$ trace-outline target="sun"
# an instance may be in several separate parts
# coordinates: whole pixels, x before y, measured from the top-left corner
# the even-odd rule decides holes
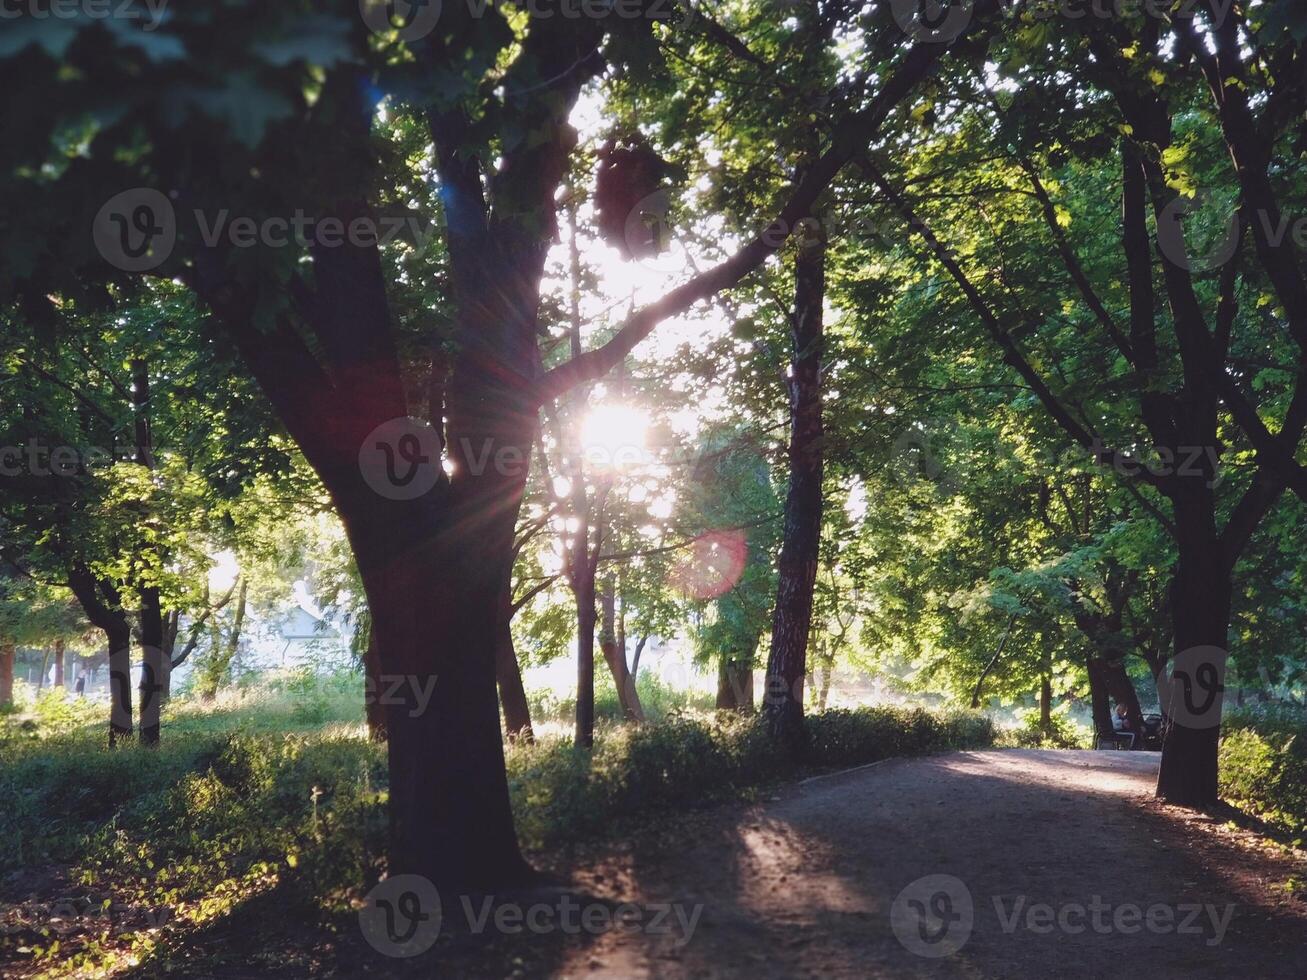
[[[595,407],[584,419],[580,432],[581,446],[587,462],[600,467],[625,470],[642,461],[646,453],[646,440],[649,423],[648,416],[642,411],[629,405],[614,404]]]

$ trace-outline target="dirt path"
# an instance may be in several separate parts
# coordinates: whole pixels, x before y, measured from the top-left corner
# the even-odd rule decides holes
[[[1307,974],[1307,909],[1283,884],[1302,869],[1300,861],[1245,832],[1150,801],[1158,756],[1149,753],[988,751],[888,762],[859,771],[808,781],[757,807],[724,808],[696,823],[683,841],[636,842],[625,852],[572,875],[579,888],[615,902],[638,902],[643,926],[614,929],[563,956],[552,975],[608,977],[1086,977],[1301,977]],[[652,929],[652,911],[666,902],[674,907],[658,929]]]

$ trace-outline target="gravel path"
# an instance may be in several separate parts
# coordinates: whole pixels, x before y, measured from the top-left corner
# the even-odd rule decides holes
[[[552,975],[607,977],[1124,977],[1307,977],[1307,908],[1284,884],[1303,871],[1300,858],[1225,823],[1159,805],[1150,799],[1158,758],[1152,753],[1019,751],[971,752],[897,761],[804,782],[759,806],[723,808],[692,824],[678,840],[633,841],[623,852],[573,872],[576,886],[597,897],[640,905],[643,925],[614,929],[560,958]],[[651,912],[666,903],[674,909],[653,929]]]

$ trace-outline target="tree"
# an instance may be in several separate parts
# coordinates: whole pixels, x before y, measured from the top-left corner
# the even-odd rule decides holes
[[[494,691],[494,668],[518,511],[539,407],[577,384],[605,374],[660,323],[737,282],[760,265],[891,111],[949,50],[946,44],[919,44],[899,50],[850,96],[852,107],[765,230],[724,261],[633,314],[609,342],[541,374],[537,341],[540,272],[555,226],[555,194],[576,139],[566,119],[581,90],[612,59],[621,64],[652,53],[648,22],[531,18],[514,29],[498,9],[482,18],[460,8],[444,11],[437,31],[406,39],[386,24],[374,35],[354,17],[238,3],[187,8],[144,41],[124,44],[61,22],[59,38],[30,25],[3,49],[6,109],[44,101],[41,116],[15,111],[17,137],[5,156],[6,204],[38,190],[16,214],[29,216],[72,181],[104,202],[128,186],[174,187],[190,213],[213,215],[232,207],[255,222],[306,207],[347,227],[367,218],[379,173],[372,92],[405,96],[430,129],[444,209],[449,291],[455,311],[453,364],[435,369],[415,400],[444,425],[412,426],[405,337],[396,329],[378,240],[242,251],[228,236],[207,242],[188,218],[154,274],[180,277],[213,310],[215,330],[236,348],[330,494],[350,540],[367,595],[383,673],[437,684],[430,706],[392,705],[387,719],[394,871],[416,871],[454,889],[492,886],[524,875],[509,809]],[[43,297],[117,275],[91,258],[84,239],[42,213],[51,260],[21,276],[24,296],[38,317]],[[15,175],[43,173],[56,127],[85,111],[85,85],[133,94],[96,127],[85,158],[35,187]],[[406,492],[424,462],[427,494]],[[180,105],[163,109],[154,94],[180,92]],[[456,744],[462,751],[433,753],[430,746]],[[502,465],[481,466],[487,448]],[[15,240],[31,247],[26,226]],[[128,142],[141,153],[116,154]]]

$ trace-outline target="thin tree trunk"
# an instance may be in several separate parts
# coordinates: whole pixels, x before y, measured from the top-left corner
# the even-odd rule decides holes
[[[1052,734],[1051,711],[1051,705],[1052,695],[1050,674],[1045,670],[1041,677],[1040,696],[1039,706],[1040,712],[1039,728],[1041,735],[1048,737]]]
[[[534,735],[529,706],[524,687],[521,670],[514,647],[511,627],[512,609],[512,597],[506,589],[501,600],[501,623],[498,629],[499,639],[495,652],[495,670],[506,736],[510,742],[534,743]]]
[[[147,583],[141,586],[140,635],[142,654],[142,670],[139,682],[139,715],[140,737],[142,745],[156,745],[160,739],[161,696],[171,664],[165,655],[165,630],[159,590],[155,578],[147,578]],[[135,418],[136,463],[152,470],[155,464],[154,460],[150,408],[150,378],[147,363],[140,358],[132,362],[133,383],[132,395]],[[157,552],[148,559],[142,558],[141,565],[157,576],[161,570],[162,558]]]
[[[998,663],[1011,636],[1013,627],[1017,616],[1013,614],[1009,619],[1003,638],[994,655],[982,671],[977,680],[970,703],[971,709],[978,709],[980,705],[980,700],[983,683],[988,675]]]
[[[607,576],[600,597],[602,612],[602,622],[600,634],[600,647],[614,681],[624,719],[629,722],[643,723],[646,719],[633,678],[628,671],[623,650],[619,648],[616,638],[616,607],[614,582],[612,576]]]
[[[823,430],[821,396],[821,367],[826,244],[818,227],[808,240],[800,242],[795,266],[795,308],[792,320],[792,355],[789,380],[791,419],[789,487],[785,506],[783,540],[778,566],[778,583],[763,705],[770,734],[795,748],[803,743],[803,689],[822,521]]]
[[[210,657],[201,667],[199,688],[202,699],[207,702],[212,702],[220,688],[230,680],[231,666],[238,652],[247,608],[248,578],[242,574],[239,580],[236,604],[231,628],[224,642],[219,620],[216,614],[212,620],[212,637]],[[379,691],[378,696],[385,692]]]
[[[159,699],[161,708],[169,702],[171,695],[171,678],[174,665],[173,660],[175,654],[180,620],[180,610],[172,610],[164,619],[164,633],[162,673],[160,680]]]
[[[735,687],[732,682],[732,662],[729,656],[721,655],[718,662],[718,680],[715,704],[716,709],[732,711],[737,709],[738,703]]]
[[[69,571],[69,585],[90,622],[105,634],[108,652],[110,702],[109,743],[111,747],[133,734],[132,696],[130,680],[131,658],[131,629],[126,616],[122,611],[120,593],[111,583],[99,579],[83,564],[74,564]]]
[[[649,639],[647,634],[638,639],[632,658],[630,671],[633,681],[637,676],[641,657]]]
[[[131,739],[133,732],[133,721],[131,679],[131,630],[124,617],[121,623],[105,630],[109,651],[110,715],[110,745],[114,747],[120,739]]]
[[[829,663],[823,663],[820,670],[820,684],[818,694],[818,712],[824,712],[827,707],[833,670]]]
[[[55,688],[65,688],[65,665],[66,647],[64,639],[56,639],[54,649],[55,657],[55,673],[53,683]]]
[[[50,651],[47,649],[42,651],[42,660],[40,669],[37,680],[37,690],[38,694],[43,691],[46,672],[48,671],[50,656]]]
[[[584,573],[573,583],[577,617],[577,659],[578,671],[574,741],[576,745],[588,748],[592,746],[595,716],[594,685],[594,637],[596,620],[594,586],[593,579]]]
[[[16,655],[16,647],[14,642],[4,641],[0,646],[0,708],[8,707],[13,704],[14,678],[14,670]]]
[[[1091,654],[1086,659],[1086,669],[1088,674],[1090,689],[1091,713],[1094,729],[1095,741],[1102,736],[1111,734],[1114,730],[1111,714],[1111,706],[1104,671],[1104,665],[1099,658]]]
[[[386,694],[387,686],[380,672],[380,659],[376,642],[375,629],[370,632],[368,644],[364,652],[365,694],[365,713],[369,736],[374,741],[383,742],[387,739],[386,722],[386,713],[382,698]]]

